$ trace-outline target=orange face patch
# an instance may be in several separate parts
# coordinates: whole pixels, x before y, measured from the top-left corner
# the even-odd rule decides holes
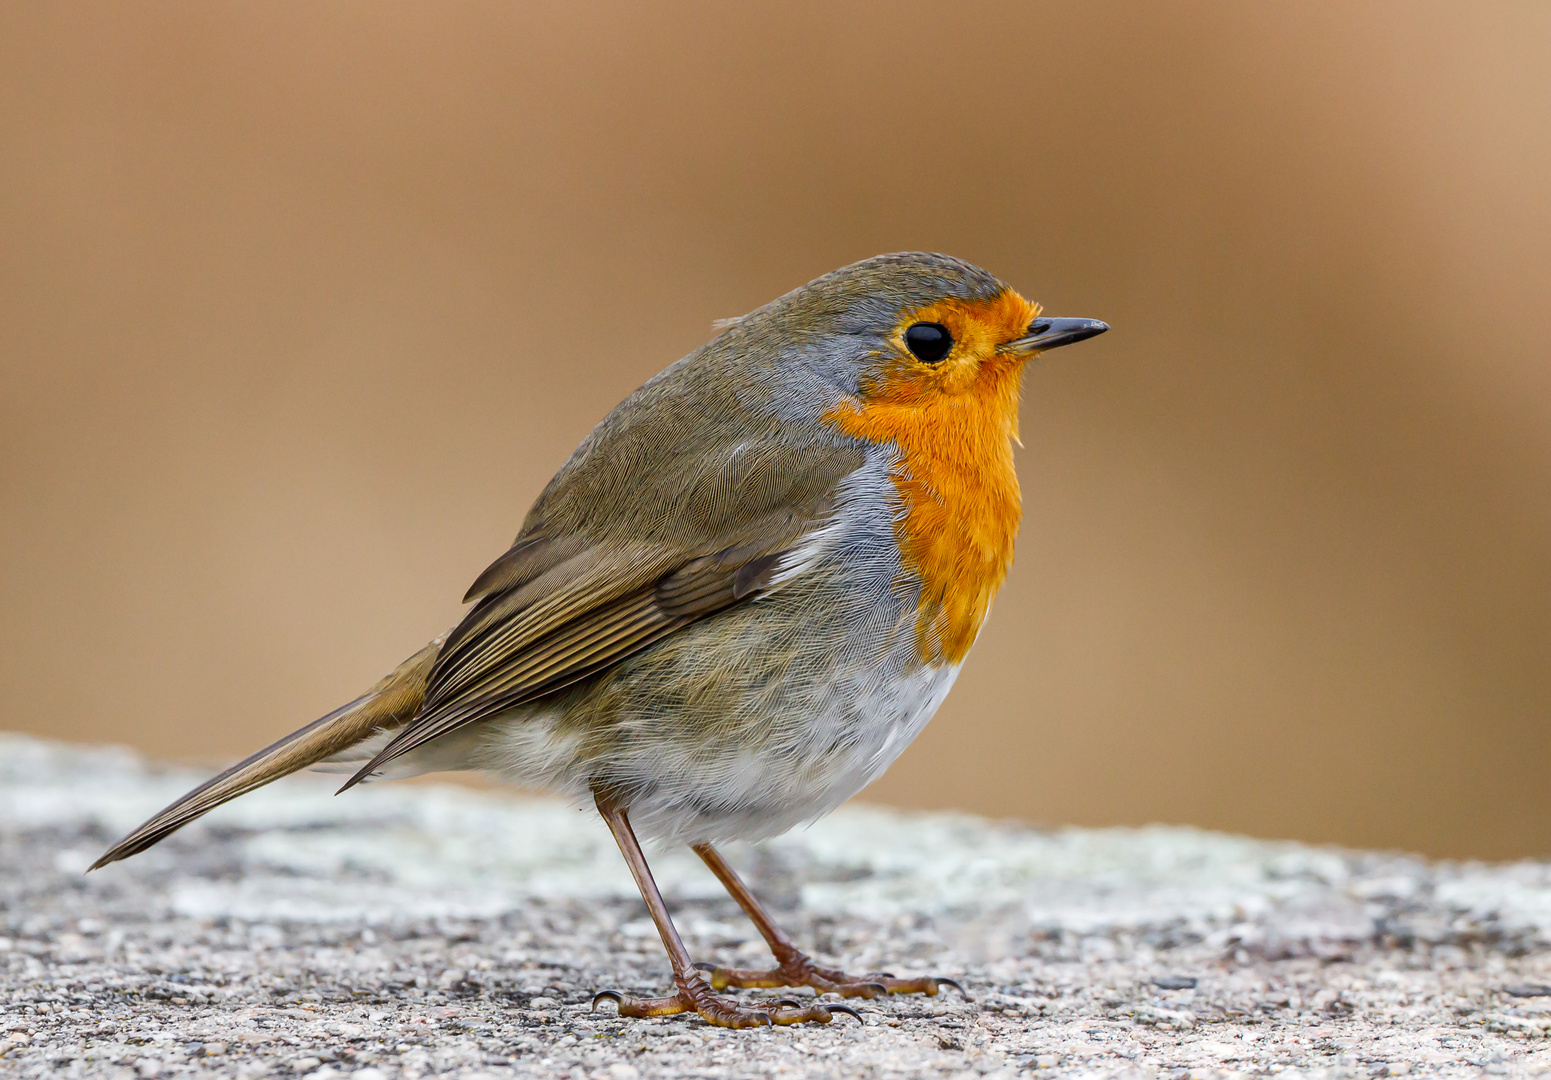
[[[897,529],[904,562],[923,581],[916,626],[922,660],[931,663],[959,663],[968,652],[1010,565],[1021,512],[1021,499],[1010,447],[1016,436],[1022,357],[998,353],[999,346],[1023,336],[1041,309],[1009,289],[989,301],[946,300],[905,314],[893,335],[898,354],[887,359],[877,376],[862,387],[861,399],[838,406],[824,419],[853,437],[897,444],[903,458],[893,477],[905,511]],[[904,346],[904,331],[915,322],[940,322],[954,338],[953,350],[938,364],[926,364],[913,358]]]

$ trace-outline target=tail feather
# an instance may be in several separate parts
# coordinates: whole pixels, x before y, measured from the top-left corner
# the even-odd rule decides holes
[[[142,851],[219,805],[280,778],[344,752],[357,743],[406,723],[417,713],[424,699],[426,681],[443,639],[439,637],[388,675],[366,694],[285,737],[208,780],[150,818],[107,851],[90,869],[94,870]]]

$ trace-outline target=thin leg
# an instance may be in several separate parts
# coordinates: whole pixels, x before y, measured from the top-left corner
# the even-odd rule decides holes
[[[715,1026],[742,1028],[810,1022],[829,1023],[835,1010],[857,1015],[852,1010],[815,1004],[805,1008],[795,1001],[780,1001],[763,1008],[751,1008],[717,996],[694,965],[673,924],[623,808],[616,807],[598,795],[597,806],[617,842],[662,939],[671,964],[677,993],[671,996],[638,1000],[616,990],[604,990],[594,997],[593,1005],[608,997],[616,1001],[621,1016],[639,1018],[670,1015],[688,1011],[696,1012]]]
[[[728,969],[702,964],[701,969],[710,969],[710,986],[719,990],[727,987],[764,988],[807,986],[819,993],[833,992],[845,997],[871,998],[900,993],[922,993],[935,996],[943,985],[951,986],[968,998],[961,985],[951,979],[936,977],[899,979],[885,973],[852,976],[842,971],[818,966],[794,944],[788,935],[776,924],[763,906],[715,849],[707,843],[692,847],[740,906],[766,941],[778,964],[777,968],[766,970]]]

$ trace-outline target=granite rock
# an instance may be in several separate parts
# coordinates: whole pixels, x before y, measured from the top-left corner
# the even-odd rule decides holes
[[[82,876],[106,845],[204,776],[148,766],[126,751],[0,736],[0,1077],[204,1077],[386,1080],[432,1076],[646,1080],[659,1077],[993,1078],[1079,1076],[1523,1076],[1551,1069],[1551,863],[1445,864],[1402,855],[1309,847],[1168,827],[1044,830],[957,814],[910,814],[857,805],[766,845],[727,851],[803,944],[850,969],[953,975],[971,994],[856,1002],[864,1021],[745,1032],[716,1030],[693,1016],[634,1022],[588,1006],[599,987],[660,994],[667,985],[667,960],[609,836],[594,815],[554,801],[432,785],[373,785],[336,799],[326,778],[293,777],[225,807],[135,859]],[[763,944],[699,862],[686,851],[663,851],[652,862],[688,944],[697,957],[748,966],[763,962]]]

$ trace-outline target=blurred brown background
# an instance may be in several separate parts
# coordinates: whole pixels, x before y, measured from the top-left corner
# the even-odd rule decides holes
[[[231,759],[341,703],[458,617],[461,592],[511,538],[529,501],[588,428],[646,377],[707,338],[712,319],[739,314],[833,267],[886,250],[941,249],[985,265],[1057,314],[1106,318],[1115,332],[1030,370],[1019,459],[1027,506],[1018,564],[955,694],[926,734],[865,798],[1058,822],[1185,822],[1250,833],[1495,857],[1551,851],[1551,5],[1108,3],[971,5],[215,4],[0,5],[0,726],[74,739],[125,741],[161,757]]]

